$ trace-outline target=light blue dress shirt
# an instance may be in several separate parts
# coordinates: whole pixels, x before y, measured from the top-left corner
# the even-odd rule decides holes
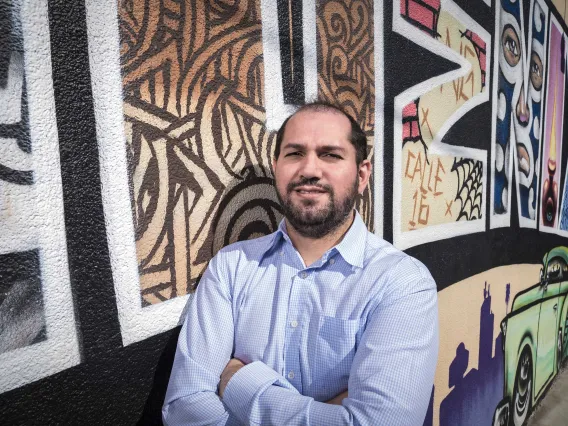
[[[290,240],[283,220],[277,232],[257,239],[235,243],[221,250],[211,261],[190,304],[187,316],[179,337],[175,359],[163,409],[163,420],[168,425],[224,425],[241,424],[284,425],[422,425],[430,399],[438,352],[437,286],[425,266],[368,231],[357,212],[354,222],[341,242],[307,268]],[[217,396],[220,376],[229,360],[235,356],[246,364],[229,381],[222,400]],[[348,389],[348,396],[340,406],[324,403]]]

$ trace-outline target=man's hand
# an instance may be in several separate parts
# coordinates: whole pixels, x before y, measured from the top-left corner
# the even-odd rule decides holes
[[[331,399],[326,402],[328,404],[338,405],[342,405],[343,398],[344,399],[348,397],[348,391],[346,391],[342,393]]]
[[[228,383],[234,374],[241,368],[245,365],[242,361],[236,358],[232,358],[226,366],[221,375],[219,386],[219,394],[220,398],[223,398],[224,391]]]

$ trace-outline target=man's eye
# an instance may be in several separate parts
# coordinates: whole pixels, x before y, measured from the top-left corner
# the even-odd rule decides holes
[[[342,157],[340,155],[332,153],[326,153],[322,155],[325,157],[330,157],[336,159],[342,159]]]
[[[292,152],[288,153],[285,155],[286,157],[293,156],[297,156],[301,155],[300,152]]]

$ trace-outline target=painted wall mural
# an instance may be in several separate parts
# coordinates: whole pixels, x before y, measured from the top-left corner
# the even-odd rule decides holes
[[[59,157],[49,51],[49,34],[47,16],[47,2],[16,1],[0,2],[0,164],[0,367],[3,373],[0,379],[0,392],[4,392],[76,365],[80,360],[68,271]]]
[[[545,253],[542,264],[527,264],[498,267],[467,279],[439,293],[442,342],[435,383],[433,422],[440,425],[458,424],[462,425],[501,424],[523,425],[531,409],[538,402],[568,356],[566,341],[568,331],[566,298],[568,294],[568,247],[556,247]],[[459,323],[454,320],[458,317],[463,318]]]
[[[534,285],[517,294],[513,301],[511,310],[501,323],[501,327],[504,338],[503,348],[504,356],[504,399],[496,410],[495,416],[497,420],[509,418],[514,425],[521,425],[528,417],[530,410],[543,395],[546,388],[559,371],[567,356],[566,343],[568,319],[566,298],[568,294],[568,247],[557,247],[544,255],[543,262],[538,279]]]
[[[99,149],[89,157],[62,143],[59,147],[57,123],[68,123],[74,116],[66,110],[66,97],[52,88],[68,76],[52,77],[52,59],[75,51],[50,42],[50,32],[64,34],[59,1],[0,0],[0,357],[2,398],[22,400],[30,387],[8,393],[47,376],[45,389],[84,389],[90,400],[105,406],[142,407],[156,424],[171,362],[173,337],[208,261],[223,245],[273,232],[282,217],[273,186],[271,157],[277,128],[298,106],[317,97],[341,103],[363,126],[375,172],[370,186],[356,204],[369,228],[427,264],[438,281],[441,343],[437,373],[425,425],[524,424],[568,354],[568,243],[568,150],[567,137],[568,2],[561,0],[235,0],[88,0],[75,16],[78,34],[86,18],[83,58],[72,63],[86,68],[84,85],[91,89],[96,138],[87,141]],[[107,270],[101,289],[112,324],[89,321],[92,302],[70,291],[84,285],[67,263],[67,249],[83,243],[66,225],[75,220],[77,199],[61,182],[61,176],[82,176],[81,163],[100,164],[100,173],[83,190],[102,193],[94,204],[106,224],[97,236],[109,253],[90,253],[79,260],[98,258]],[[93,380],[92,370],[114,380],[116,402],[109,400],[105,378]],[[104,327],[111,339],[84,338],[81,332]],[[13,408],[1,400],[0,415]],[[139,415],[125,410],[126,422]]]
[[[188,294],[194,287],[211,256],[222,247],[237,240],[267,234],[276,229],[281,213],[272,184],[271,155],[275,134],[266,127],[263,50],[275,46],[263,42],[263,16],[278,17],[265,25],[276,25],[281,42],[276,45],[280,57],[283,93],[289,94],[288,105],[292,107],[309,89],[293,97],[285,86],[302,87],[306,78],[316,76],[319,97],[337,99],[360,120],[369,138],[371,155],[374,135],[373,10],[371,2],[325,2],[313,3],[317,40],[309,49],[317,47],[315,68],[298,70],[303,61],[303,33],[293,18],[292,2],[240,1],[230,5],[201,2],[176,4],[149,1],[100,4],[88,3],[88,21],[92,35],[107,32],[108,39],[94,36],[90,45],[95,99],[111,89],[116,96],[116,73],[120,72],[123,120],[113,115],[98,120],[112,120],[115,133],[100,149],[108,154],[109,164],[101,170],[112,175],[106,178],[107,210],[133,218],[133,223],[123,226],[124,218],[110,236],[111,250],[124,276],[116,281],[124,343],[136,341],[177,325]],[[369,226],[373,226],[371,190],[367,190],[357,205]],[[115,46],[113,68],[107,65],[109,44]],[[97,111],[119,113],[115,102]],[[119,182],[115,159],[120,157],[123,182]],[[123,250],[124,241],[136,241],[135,250]],[[113,34],[108,34],[108,22],[115,22],[118,18]],[[116,199],[117,190],[126,197],[120,201]],[[339,26],[329,26],[327,22],[337,22]],[[112,246],[116,234],[116,250]],[[172,302],[158,308],[165,301]]]
[[[454,146],[441,142],[445,135],[457,121],[473,108],[489,100],[490,79],[487,72],[490,59],[491,36],[452,1],[401,0],[394,5],[393,30],[429,51],[458,65],[458,69],[432,78],[406,90],[395,98],[395,138],[393,224],[393,240],[396,247],[405,248],[424,242],[477,231],[483,231],[485,227],[484,208],[487,152],[482,150],[460,147],[458,140]]]
[[[568,218],[564,217],[563,210],[559,209],[562,196],[560,185],[563,169],[561,153],[564,147],[564,116],[566,85],[566,58],[567,54],[566,43],[566,37],[558,21],[552,17],[549,33],[549,52],[548,91],[544,123],[543,170],[543,179],[541,193],[541,230],[548,230],[547,228],[566,230],[566,223]]]
[[[494,126],[492,156],[493,160],[492,177],[493,186],[491,202],[491,226],[508,226],[510,221],[511,179],[513,168],[515,172],[519,221],[522,226],[535,228],[538,200],[539,164],[543,99],[546,87],[545,74],[547,59],[546,51],[548,20],[548,7],[544,2],[535,0],[529,2],[530,13],[528,29],[523,21],[524,5],[522,1],[516,2],[501,0],[496,10],[495,47],[498,59],[494,70],[497,83],[494,88],[493,109]]]

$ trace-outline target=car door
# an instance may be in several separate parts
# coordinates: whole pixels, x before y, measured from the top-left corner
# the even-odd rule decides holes
[[[546,272],[546,279],[540,288],[541,292],[541,302],[538,329],[536,356],[535,396],[539,394],[543,387],[549,380],[554,372],[554,368],[558,328],[558,298],[560,286],[566,264],[563,259],[558,257],[549,260]]]

